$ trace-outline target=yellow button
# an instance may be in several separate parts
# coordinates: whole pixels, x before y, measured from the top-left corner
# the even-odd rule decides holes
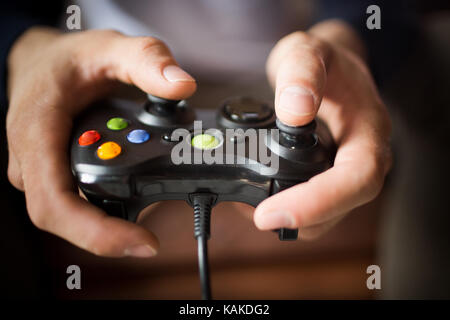
[[[106,142],[99,146],[97,150],[97,154],[100,159],[105,160],[112,159],[118,156],[121,152],[121,148],[117,143],[113,142]]]

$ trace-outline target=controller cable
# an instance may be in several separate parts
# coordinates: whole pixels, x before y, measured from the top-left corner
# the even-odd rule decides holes
[[[217,200],[217,195],[211,193],[205,192],[203,193],[194,193],[189,195],[190,204],[194,210],[194,236],[197,240],[198,248],[198,266],[203,300],[212,300],[211,292],[209,266],[207,243],[210,237],[210,225],[211,211]]]

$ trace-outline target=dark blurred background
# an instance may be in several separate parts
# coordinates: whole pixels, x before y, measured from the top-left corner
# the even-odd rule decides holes
[[[450,211],[448,203],[450,103],[450,1],[420,1],[420,40],[403,65],[382,87],[382,94],[391,112],[394,123],[394,139],[395,165],[380,196],[373,202],[355,210],[330,232],[318,240],[311,242],[280,243],[272,233],[258,231],[251,221],[239,215],[226,212],[219,205],[214,212],[210,251],[213,291],[217,299],[295,299],[450,298],[450,269],[449,242]],[[1,132],[1,177],[0,210],[2,217],[0,232],[2,255],[0,266],[0,292],[3,297],[16,298],[79,298],[198,299],[200,290],[197,271],[196,248],[191,229],[192,217],[173,210],[174,203],[164,203],[166,213],[152,215],[147,221],[162,243],[160,253],[156,258],[147,260],[101,258],[85,252],[54,236],[39,230],[32,225],[26,213],[24,196],[10,185],[6,177],[7,159],[5,132]],[[218,100],[236,92],[257,92],[260,88],[224,86],[219,83],[202,85],[192,103],[205,107],[210,96]],[[66,285],[66,268],[72,264],[80,265],[82,272],[82,290],[67,290]],[[366,267],[375,263],[381,267],[382,289],[370,291],[366,286]]]

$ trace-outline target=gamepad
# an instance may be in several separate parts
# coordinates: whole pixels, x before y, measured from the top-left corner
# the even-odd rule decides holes
[[[209,237],[209,216],[212,206],[223,201],[244,202],[255,207],[266,198],[289,187],[306,181],[332,166],[336,148],[326,125],[319,118],[302,127],[290,127],[277,120],[271,104],[248,97],[234,97],[223,102],[219,110],[195,110],[185,101],[168,100],[149,95],[144,103],[127,100],[114,99],[97,102],[77,118],[73,130],[71,146],[71,168],[79,187],[90,202],[112,215],[135,222],[142,209],[155,202],[165,200],[186,200],[195,210],[195,236],[199,241],[199,259],[204,297],[209,297],[209,279],[206,255],[206,241]],[[295,229],[278,229],[279,240],[296,240],[299,232]]]
[[[72,171],[81,189],[89,201],[105,210],[109,214],[135,222],[140,211],[153,202],[164,200],[184,200],[190,203],[189,194],[208,191],[217,195],[216,203],[223,201],[233,201],[242,202],[255,206],[268,197],[289,187],[307,180],[332,166],[335,150],[332,138],[326,126],[319,119],[301,127],[290,127],[277,120],[273,110],[269,104],[249,97],[236,97],[225,100],[218,112],[210,110],[194,110],[184,101],[172,101],[150,96],[144,104],[123,100],[101,101],[87,110],[76,120],[71,147],[71,159]],[[218,144],[213,149],[220,145],[223,159],[230,155],[229,149],[237,153],[237,145],[244,144],[246,154],[242,156],[234,154],[230,165],[224,159],[223,164],[187,163],[174,164],[170,153],[177,144],[186,143],[193,154],[212,151],[203,145],[191,146],[197,140],[206,145],[209,135],[218,140]],[[264,141],[257,137],[257,148],[268,147],[267,154],[280,158],[278,172],[248,155],[252,143],[245,134],[247,129],[253,129],[259,134],[261,130],[268,130]],[[279,240],[296,240],[297,230],[280,229]],[[201,120],[202,132],[194,133],[194,120]],[[188,135],[181,137],[172,133],[177,129],[183,128]],[[236,129],[230,137],[226,135],[226,129]],[[213,134],[204,135],[208,128]]]

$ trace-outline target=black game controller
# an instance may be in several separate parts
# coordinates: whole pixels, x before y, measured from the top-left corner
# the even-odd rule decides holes
[[[71,160],[72,170],[80,188],[90,202],[105,210],[109,214],[135,222],[140,211],[152,203],[163,200],[186,200],[197,214],[208,215],[211,207],[222,201],[234,201],[247,203],[255,207],[267,197],[306,180],[332,167],[335,154],[335,147],[331,135],[323,122],[318,119],[304,126],[298,127],[287,126],[278,121],[271,105],[246,97],[237,97],[226,100],[218,111],[193,109],[184,101],[166,100],[149,95],[149,100],[142,104],[126,100],[112,100],[99,102],[87,110],[78,118],[74,127],[71,148]],[[297,240],[297,229],[279,229],[279,240]],[[209,222],[196,222],[196,238],[203,227],[209,238]]]

